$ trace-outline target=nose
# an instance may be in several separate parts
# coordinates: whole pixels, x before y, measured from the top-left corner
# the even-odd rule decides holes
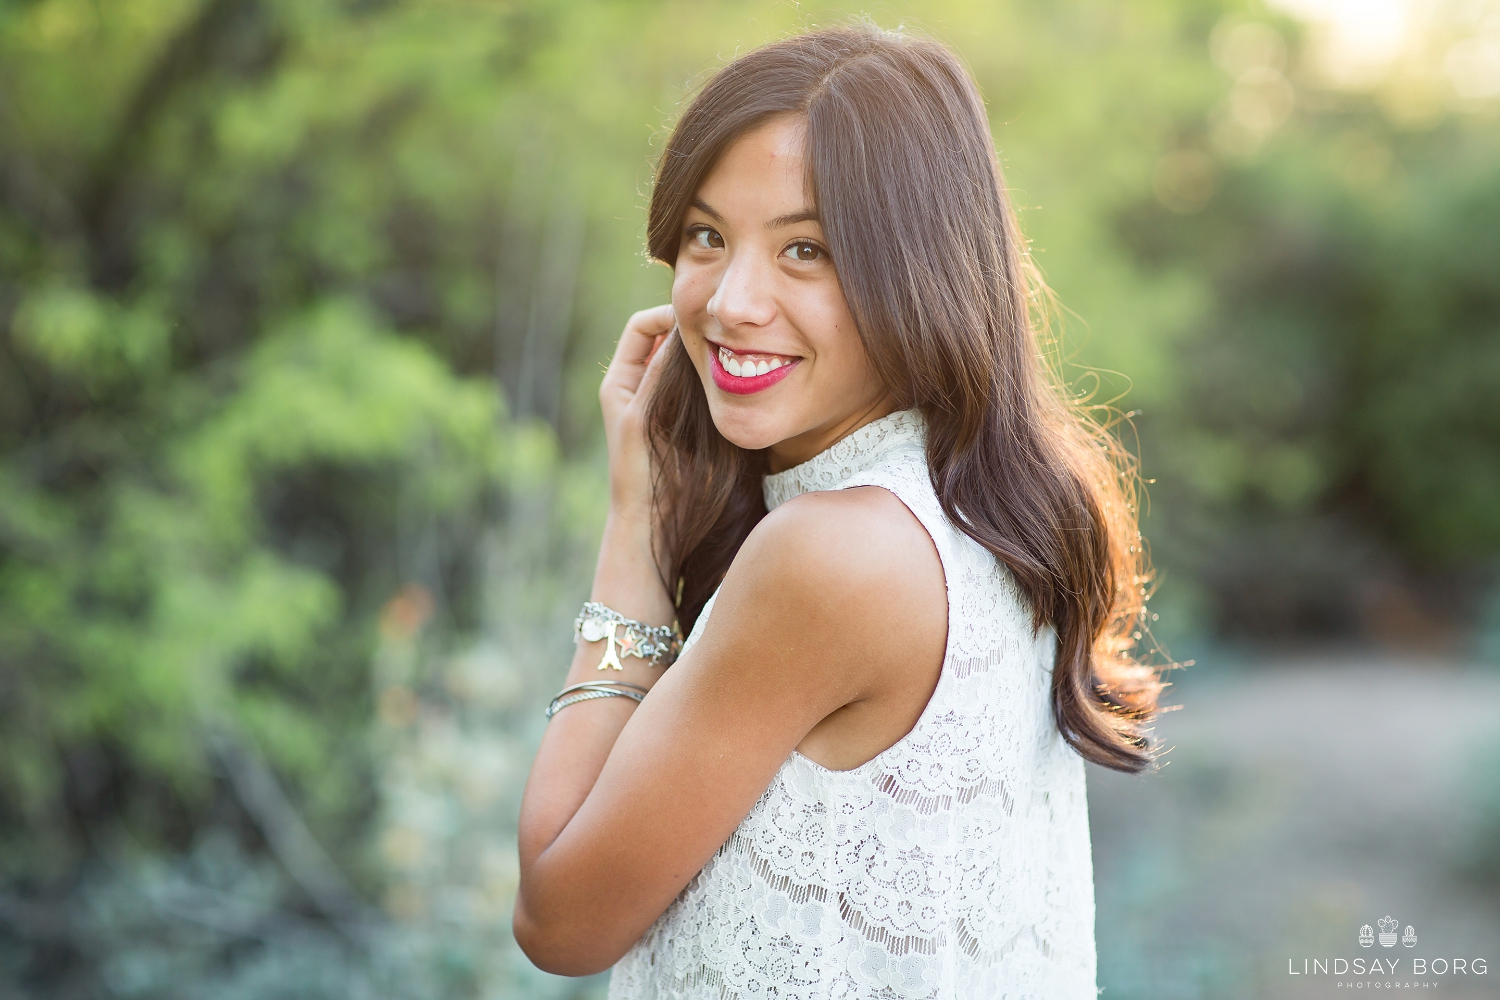
[[[709,314],[724,328],[769,325],[776,313],[776,305],[771,293],[772,277],[759,263],[755,254],[741,253],[731,257],[707,306]]]

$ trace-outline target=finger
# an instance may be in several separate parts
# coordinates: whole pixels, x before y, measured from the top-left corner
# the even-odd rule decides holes
[[[617,346],[615,360],[626,365],[644,365],[651,355],[657,339],[669,332],[674,326],[675,321],[672,305],[667,304],[635,313],[627,323]]]
[[[670,334],[676,332],[676,328],[674,325],[667,333],[659,335],[654,338],[647,361],[648,368],[652,364],[659,353],[662,346],[666,341]]]
[[[672,304],[667,303],[634,313],[627,325],[636,332],[651,337],[665,336],[676,324],[675,312]]]
[[[636,393],[641,398],[648,400],[665,364],[665,359],[679,335],[675,324],[669,332],[659,338],[648,363]]]

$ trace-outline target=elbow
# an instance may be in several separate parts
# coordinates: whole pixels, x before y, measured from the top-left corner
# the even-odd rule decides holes
[[[526,957],[540,970],[555,975],[571,977],[589,976],[606,971],[623,955],[623,951],[605,950],[582,929],[537,920],[527,911],[522,898],[518,897],[512,924],[514,938]]]

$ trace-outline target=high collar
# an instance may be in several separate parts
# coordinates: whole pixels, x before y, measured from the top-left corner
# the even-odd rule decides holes
[[[861,426],[805,462],[779,473],[767,475],[763,484],[763,494],[768,511],[802,493],[835,488],[859,473],[873,467],[895,450],[913,443],[923,446],[925,434],[925,421],[918,410],[905,410],[892,413]]]

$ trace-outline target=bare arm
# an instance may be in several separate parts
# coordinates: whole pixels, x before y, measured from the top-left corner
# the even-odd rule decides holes
[[[674,604],[663,584],[651,540],[650,474],[643,433],[643,408],[656,374],[650,363],[664,354],[660,348],[674,325],[670,305],[635,313],[627,324],[600,390],[610,457],[611,502],[590,597],[628,617],[651,624],[670,624],[675,616]],[[519,834],[520,861],[523,872],[533,866],[539,853],[556,839],[590,792],[619,734],[634,711],[635,703],[625,698],[605,698],[573,705],[550,720],[524,793]],[[609,670],[606,677],[597,670],[606,643],[579,643],[564,686],[587,680],[618,680],[650,688],[663,672],[636,657],[622,657],[623,673]]]
[[[740,824],[792,751],[844,717],[855,737],[832,740],[865,760],[909,731],[935,684],[946,638],[946,597],[941,565],[924,530],[900,501],[884,490],[868,488],[802,496],[778,508],[754,530],[729,569],[703,636],[670,670],[661,673],[627,659],[628,681],[653,688],[642,704],[612,697],[570,706],[551,721],[528,783],[521,814],[521,880],[514,925],[517,940],[536,965],[558,974],[583,975],[606,969],[622,956]],[[637,522],[611,514],[594,595],[627,615],[655,623],[667,621],[673,611]],[[568,677],[571,683],[593,672],[601,652],[582,648]]]

